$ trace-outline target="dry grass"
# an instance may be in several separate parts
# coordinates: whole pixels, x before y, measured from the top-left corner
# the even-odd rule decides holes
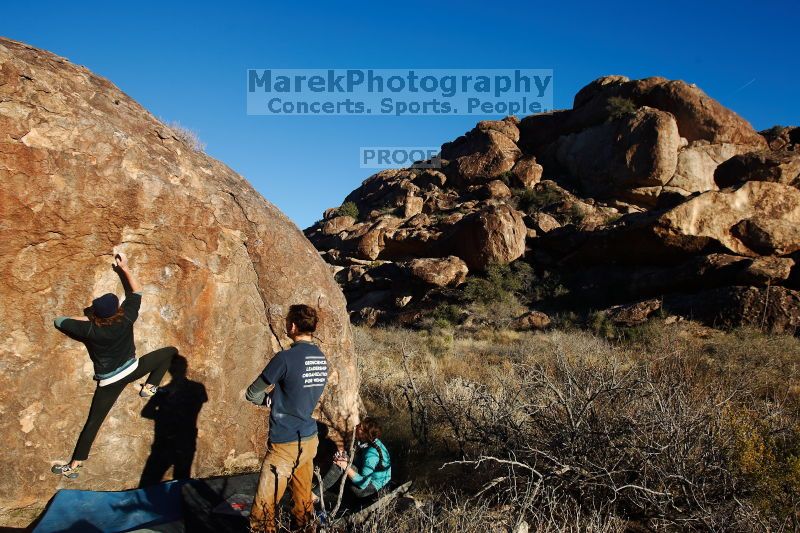
[[[197,152],[205,152],[206,145],[195,131],[187,127],[176,121],[173,121],[166,124],[172,133],[173,137],[184,144],[191,149]]]
[[[397,329],[356,329],[356,340],[362,376],[362,395],[371,411],[383,417],[397,477],[413,479],[423,504],[406,510],[397,509],[375,516],[369,531],[509,531],[526,522],[533,531],[620,531],[630,527],[663,530],[797,531],[800,525],[800,340],[786,336],[768,336],[747,329],[724,333],[689,323],[668,325],[655,320],[616,344],[584,331],[555,331],[537,334],[488,329],[469,334],[450,329],[417,332]],[[442,469],[444,462],[460,461]]]

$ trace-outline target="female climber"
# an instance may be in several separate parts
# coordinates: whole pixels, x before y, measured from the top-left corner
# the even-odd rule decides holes
[[[141,286],[128,267],[127,258],[122,254],[116,254],[114,269],[120,275],[126,294],[125,300],[120,307],[117,295],[109,293],[94,299],[91,306],[86,309],[83,317],[59,317],[54,320],[55,327],[72,338],[84,342],[94,367],[94,378],[97,382],[87,420],[81,432],[69,463],[53,466],[51,472],[72,479],[79,477],[77,470],[88,457],[91,446],[102,423],[126,385],[149,374],[145,384],[141,385],[140,396],[148,399],[157,393],[157,389],[173,358],[179,352],[173,347],[165,347],[136,359],[133,326],[138,316],[142,296]]]
[[[336,456],[332,465],[322,480],[322,487],[314,487],[313,496],[315,503],[320,499],[320,492],[324,493],[336,485],[343,475],[347,476],[346,483],[351,494],[359,499],[366,498],[375,494],[387,485],[391,479],[391,464],[388,450],[380,439],[382,432],[379,422],[375,418],[367,417],[356,427],[356,449],[352,466],[348,466],[348,460],[345,454]]]

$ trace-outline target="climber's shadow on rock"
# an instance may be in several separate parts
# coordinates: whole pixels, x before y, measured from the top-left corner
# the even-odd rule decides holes
[[[203,405],[208,399],[204,384],[187,378],[187,359],[176,354],[169,369],[171,380],[167,385],[159,388],[159,392],[148,401],[141,413],[143,417],[154,420],[154,439],[150,455],[147,460],[138,486],[142,487],[159,483],[170,468],[174,469],[172,479],[189,479],[196,449],[197,433],[197,420]]]

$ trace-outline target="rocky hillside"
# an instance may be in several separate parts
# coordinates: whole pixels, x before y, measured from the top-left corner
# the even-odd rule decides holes
[[[750,124],[691,84],[659,78],[633,80],[613,75],[593,81],[576,94],[572,109],[525,117],[482,122],[461,137],[442,146],[442,169],[414,168],[386,170],[371,176],[346,197],[341,207],[327,210],[323,218],[305,233],[333,267],[347,297],[352,319],[369,324],[396,321],[413,324],[448,305],[456,322],[470,321],[463,305],[476,290],[470,279],[502,286],[504,277],[517,276],[514,289],[528,309],[514,323],[519,327],[537,327],[549,323],[548,315],[602,310],[613,322],[635,324],[658,310],[723,326],[749,323],[779,331],[797,331],[800,316],[800,127],[777,127],[757,133]]]

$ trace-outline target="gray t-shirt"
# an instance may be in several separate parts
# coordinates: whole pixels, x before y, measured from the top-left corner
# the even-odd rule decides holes
[[[328,364],[325,356],[316,344],[306,341],[297,341],[291,347],[276,354],[270,361],[260,376],[267,385],[275,385],[271,395],[272,400],[270,417],[269,438],[272,443],[283,443],[295,441],[315,435],[317,431],[316,421],[311,416],[322,394],[328,378]]]

